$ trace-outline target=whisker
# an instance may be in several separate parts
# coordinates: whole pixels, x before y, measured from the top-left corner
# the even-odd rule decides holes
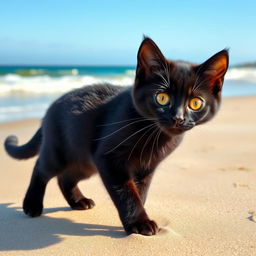
[[[162,132],[160,128],[159,131],[159,132],[157,140],[157,151],[159,151],[159,139]]]
[[[169,67],[168,63],[166,63],[168,75],[168,80],[170,86],[170,65]]]
[[[166,86],[168,87],[169,86],[167,81],[163,75],[159,72],[155,72],[155,74],[161,77],[165,83]]]
[[[153,153],[154,147],[157,137],[157,136],[159,132],[159,128],[155,130],[154,133],[157,133],[154,140],[153,141],[151,150],[150,155],[150,157],[148,162],[148,166],[150,166],[151,161]]]
[[[167,62],[166,61],[164,66],[163,64],[164,70],[165,70],[168,83],[170,86],[170,73],[169,66]]]
[[[209,79],[207,78],[203,79],[203,80],[198,83],[197,83],[199,79],[199,76],[198,76],[195,83],[193,88],[191,89],[194,91],[198,90],[201,86],[203,84]]]
[[[192,91],[195,90],[196,86],[197,88],[197,83],[199,79],[199,75],[197,73],[196,75],[196,80],[193,87],[192,86]]]
[[[169,86],[163,83],[160,83],[158,84],[165,88],[168,88]]]
[[[146,142],[145,142],[140,155],[140,164],[142,167],[142,158],[144,150],[147,144],[150,140],[154,133],[154,130],[152,134],[151,132],[151,135],[147,138]],[[155,124],[157,127],[158,128],[157,124]]]
[[[135,148],[139,142],[146,134],[147,133],[151,130],[153,130],[151,129],[155,127],[154,126],[150,126],[152,127],[148,128],[148,130],[146,130],[140,138],[135,144],[132,149],[129,155],[128,160],[129,160]]]
[[[137,118],[133,118],[125,120],[115,122],[104,124],[97,125],[97,127],[103,126],[114,125],[112,124],[117,124],[121,123],[135,120],[141,119],[144,117],[139,117]]]
[[[97,138],[93,140],[95,141],[107,138],[113,135],[114,134],[115,134],[120,131],[129,126],[136,123],[144,121],[148,121],[150,119],[144,119],[140,120],[137,120],[126,125],[107,135],[100,138]]]
[[[144,119],[147,120],[157,120],[157,118],[151,118],[141,117],[137,117],[139,118],[135,118],[119,121],[110,123],[97,125],[97,127],[106,126],[117,124],[126,122],[130,121],[143,119],[144,121]]]
[[[161,88],[164,89],[168,89],[168,88],[165,84],[159,83],[154,83],[155,86],[156,84],[156,86]]]
[[[150,128],[148,127],[152,126],[156,124],[154,123],[149,125],[145,127],[144,127],[141,129],[135,132],[128,137],[126,139],[121,142],[116,146],[110,150],[103,154],[105,155],[111,153],[113,151],[129,139],[138,133],[146,129],[146,128]]]

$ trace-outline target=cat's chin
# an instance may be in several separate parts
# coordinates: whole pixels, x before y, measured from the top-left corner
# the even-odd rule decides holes
[[[187,131],[188,130],[192,129],[191,128],[187,129],[180,128],[176,128],[161,126],[160,128],[166,135],[170,137],[174,135],[180,135]]]
[[[167,120],[159,120],[158,125],[161,130],[168,136],[170,137],[174,135],[179,135],[184,133],[187,131],[192,129],[196,124],[196,123],[191,121],[189,122],[185,122],[182,124],[178,124],[174,122],[171,122],[171,120],[165,121]]]

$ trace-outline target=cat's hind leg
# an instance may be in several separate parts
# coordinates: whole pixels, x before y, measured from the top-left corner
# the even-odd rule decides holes
[[[66,171],[58,176],[58,183],[61,191],[66,200],[72,209],[79,210],[85,210],[93,208],[95,204],[93,200],[85,197],[80,190],[77,185],[79,181],[87,177],[82,175],[79,173],[75,171],[71,170],[66,170]]]

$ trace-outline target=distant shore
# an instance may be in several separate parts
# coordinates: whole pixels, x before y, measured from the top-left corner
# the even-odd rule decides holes
[[[6,155],[2,145],[0,150],[1,169],[0,174],[0,255],[64,255],[112,255],[161,255],[196,256],[200,255],[221,256],[233,255],[246,256],[254,256],[256,249],[256,135],[256,97],[240,97],[236,98],[224,98],[220,111],[214,120],[187,133],[180,147],[158,167],[149,194],[146,204],[148,215],[157,222],[161,228],[160,234],[152,237],[145,237],[135,234],[128,236],[124,233],[116,210],[100,180],[97,175],[86,181],[81,182],[80,187],[87,197],[95,199],[96,207],[87,211],[71,211],[58,189],[55,179],[51,181],[47,189],[44,204],[45,208],[43,217],[32,219],[25,216],[21,210],[22,200],[30,179],[35,158],[25,161],[17,161]],[[17,135],[21,144],[27,142],[32,136],[40,125],[40,119],[25,120],[0,124],[0,140],[2,144],[7,135],[13,134]]]

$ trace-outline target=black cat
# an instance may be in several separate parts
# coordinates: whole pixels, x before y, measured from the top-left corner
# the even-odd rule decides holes
[[[138,52],[138,59],[135,82],[133,87],[119,87],[106,84],[89,86],[69,92],[54,102],[48,110],[42,122],[41,127],[27,144],[17,147],[17,138],[13,136],[8,137],[5,142],[5,148],[12,157],[19,159],[25,159],[39,154],[33,173],[30,184],[23,203],[24,212],[32,217],[41,215],[43,208],[43,199],[47,182],[56,175],[60,188],[69,205],[74,209],[88,209],[94,206],[93,200],[87,198],[82,194],[77,185],[80,180],[88,178],[95,173],[99,173],[118,211],[125,230],[129,233],[138,233],[144,235],[155,235],[158,230],[157,224],[149,218],[143,207],[154,171],[158,164],[178,146],[186,131],[211,119],[219,109],[223,80],[228,67],[228,50],[223,50],[213,56],[201,65],[197,65],[186,62],[176,62],[165,59],[158,47],[150,38],[144,38]]]

